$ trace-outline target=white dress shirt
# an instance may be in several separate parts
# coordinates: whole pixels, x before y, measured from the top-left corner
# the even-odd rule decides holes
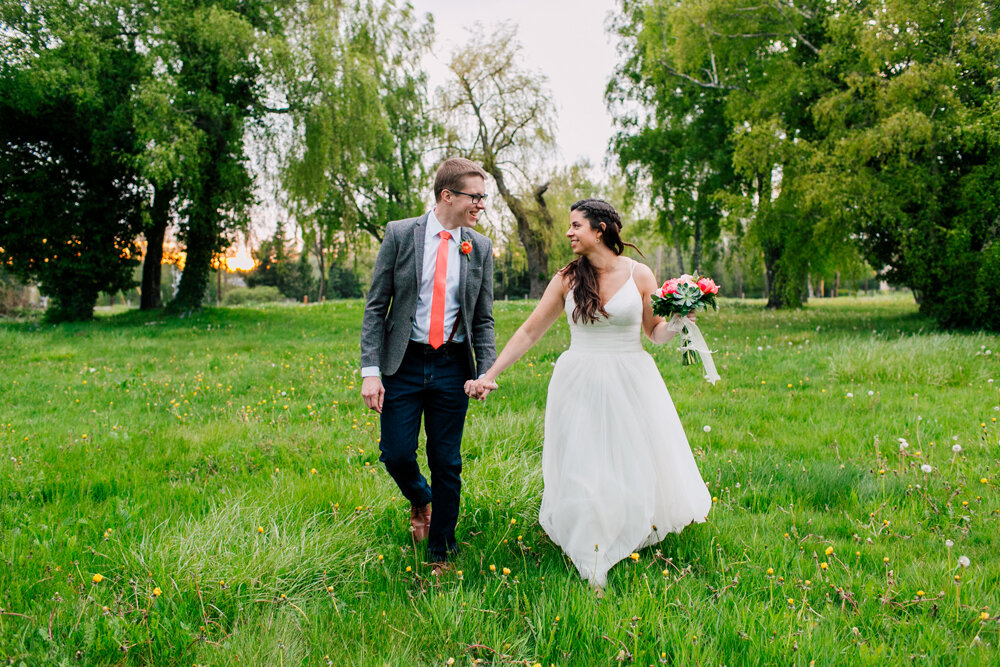
[[[410,339],[420,343],[428,343],[429,337],[431,306],[438,249],[440,242],[440,232],[445,230],[432,209],[428,215],[425,228],[423,261],[415,317]],[[448,242],[448,258],[445,297],[444,322],[444,339],[447,343],[459,315],[460,303],[459,298],[460,276],[462,256],[460,252],[461,238],[461,226],[449,231],[451,237]],[[375,376],[379,375],[379,368],[373,366],[360,369],[362,377]],[[460,329],[456,331],[452,341],[458,342],[465,339]]]

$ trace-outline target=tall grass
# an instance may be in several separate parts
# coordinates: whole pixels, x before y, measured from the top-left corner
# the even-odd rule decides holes
[[[0,324],[0,448],[0,653],[12,664],[246,664],[423,665],[466,664],[768,664],[997,663],[1000,600],[1000,524],[997,336],[940,333],[904,299],[849,299],[812,302],[804,311],[766,312],[760,302],[725,302],[719,314],[701,318],[724,379],[713,388],[695,368],[682,368],[675,349],[650,347],[671,392],[715,501],[707,524],[693,526],[613,568],[603,596],[588,587],[537,524],[545,392],[552,365],[569,340],[563,322],[502,379],[502,389],[469,410],[464,443],[464,489],[456,570],[436,579],[407,531],[408,507],[378,461],[377,422],[359,400],[358,347],[361,301],[208,311],[184,320],[127,311],[88,324],[48,327],[29,322]],[[533,304],[497,304],[498,338],[506,341]]]

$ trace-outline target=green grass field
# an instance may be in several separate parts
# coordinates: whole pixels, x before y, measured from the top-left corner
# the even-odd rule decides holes
[[[1000,609],[1000,369],[998,336],[941,333],[905,298],[818,300],[799,312],[766,312],[760,302],[725,301],[719,314],[699,317],[724,378],[712,388],[695,368],[682,368],[675,346],[649,347],[663,373],[715,501],[709,519],[613,568],[604,597],[589,588],[538,526],[544,399],[552,364],[569,339],[563,322],[509,372],[487,403],[470,405],[464,443],[465,472],[457,570],[436,580],[408,535],[408,506],[378,461],[378,427],[360,399],[358,352],[361,301],[256,309],[213,309],[186,319],[127,312],[57,329],[29,322],[0,324],[0,560],[0,653],[9,664],[348,665],[873,664],[997,664]],[[498,342],[505,341],[531,309],[531,302],[497,304]]]

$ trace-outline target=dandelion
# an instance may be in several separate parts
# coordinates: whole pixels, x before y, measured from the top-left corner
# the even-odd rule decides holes
[[[826,570],[828,569],[828,563],[826,562],[821,562],[820,564],[820,568],[825,571]]]
[[[832,554],[833,554],[834,550],[832,546],[828,546],[825,550],[825,554],[828,556]]]
[[[909,446],[909,444],[905,439],[901,438],[899,440],[899,450],[902,451],[906,450]]]
[[[962,450],[962,446],[958,444],[954,444],[951,449],[955,453],[960,453]]]
[[[639,554],[635,552],[634,552],[630,554],[629,558],[635,562],[639,560]]]
[[[945,540],[945,546],[950,549],[954,546],[954,542],[950,539]]]
[[[845,396],[847,398],[853,398],[854,396],[852,392],[847,392]]]
[[[509,575],[511,574],[511,570],[509,568],[505,567],[503,567],[502,570],[502,574],[505,575]]]
[[[317,474],[317,469],[313,468],[310,469],[310,474],[313,475]]]
[[[774,573],[774,569],[769,567],[766,572],[769,575],[773,575]]]
[[[984,621],[988,620],[990,617],[989,613],[984,611],[980,613],[980,619]]]
[[[154,587],[152,593],[154,597],[158,597],[162,595],[162,590],[158,587]]]
[[[868,393],[869,396],[873,396],[874,395],[874,391],[873,390],[869,390]]]
[[[963,555],[958,557],[958,565],[964,568],[968,568],[971,564],[970,560],[967,556]]]
[[[490,572],[494,572],[496,571],[496,567],[494,564],[490,564],[489,567]]]
[[[712,430],[710,425],[707,425],[707,424],[703,426],[703,431],[707,433],[708,433]]]
[[[264,533],[264,529],[262,526],[258,526],[257,531],[257,532],[261,534]]]
[[[917,596],[921,598],[924,597],[925,593],[926,592],[922,590],[918,590],[916,594]]]
[[[921,469],[923,472],[928,474],[932,472],[932,466],[928,464],[921,464]]]
[[[512,525],[516,525],[517,521],[517,520],[513,518],[510,520],[510,524]]]
[[[92,582],[95,584],[99,584],[104,578],[101,574],[97,573],[99,574],[94,574],[92,578]]]

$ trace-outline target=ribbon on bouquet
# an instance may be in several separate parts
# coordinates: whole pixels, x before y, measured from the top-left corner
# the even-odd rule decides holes
[[[668,322],[668,330],[677,332],[682,334],[683,340],[682,351],[692,350],[698,352],[705,369],[705,379],[714,385],[720,378],[712,358],[712,353],[697,325],[686,317],[682,316],[678,313],[673,313]]]

